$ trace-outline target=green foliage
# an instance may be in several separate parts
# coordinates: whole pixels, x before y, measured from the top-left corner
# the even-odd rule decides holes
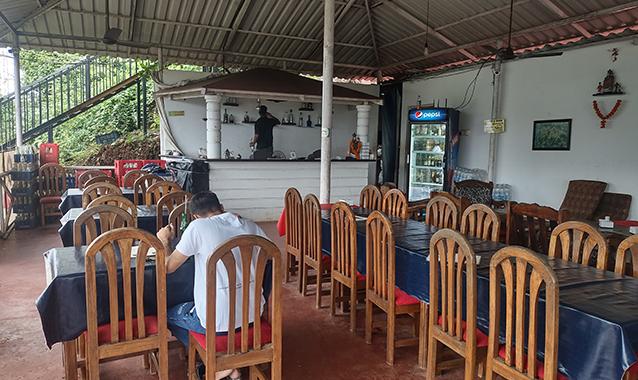
[[[54,72],[62,67],[80,60],[84,56],[77,54],[51,52],[32,50],[23,50],[20,51],[21,69],[21,83],[24,85],[28,85]]]

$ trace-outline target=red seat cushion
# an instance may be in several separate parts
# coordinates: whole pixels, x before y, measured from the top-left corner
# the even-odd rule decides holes
[[[477,347],[479,348],[483,347],[487,347],[488,343],[488,336],[486,335],[481,331],[477,328],[476,331],[476,335]],[[466,321],[462,321],[461,325],[463,330],[462,338],[464,342],[465,341],[467,340],[467,330],[466,332],[467,326]],[[440,326],[442,323],[442,315],[440,315],[437,322]]]
[[[409,295],[397,287],[395,289],[395,304],[398,305],[411,305],[420,303],[420,301],[414,297]]]
[[[365,282],[366,280],[366,276],[362,274],[361,274],[358,270],[356,275],[357,277],[357,281],[361,282]]]
[[[325,268],[329,269],[331,264],[331,256],[327,254],[323,253],[322,256],[322,263]]]
[[[638,362],[635,362],[626,372],[633,378],[635,378],[637,375],[638,377]],[[637,354],[638,356],[638,353],[636,353]]]
[[[544,378],[544,363],[537,359],[536,362],[536,372],[535,377],[541,380],[545,379]],[[505,345],[501,345],[498,354],[500,358],[505,359]],[[568,380],[568,377],[558,372],[557,378],[560,380]],[[525,354],[523,358],[523,367],[526,368],[527,364],[527,354]],[[514,357],[514,353],[512,353],[512,357]],[[514,348],[512,346],[512,351]]]
[[[98,338],[98,344],[106,344],[111,343],[110,323],[109,323],[98,326],[97,332]],[[144,316],[146,335],[154,335],[158,333],[158,322],[156,316]],[[118,322],[118,330],[120,341],[124,340],[125,334],[125,321],[123,320]],[[138,337],[138,333],[137,318],[133,318],[132,323],[133,335],[136,339]],[[84,334],[88,333],[85,330]]]
[[[267,321],[262,319],[261,324],[261,344],[264,345],[271,342],[272,329],[270,325]],[[218,335],[215,342],[216,348],[216,352],[226,352],[228,347],[228,335]],[[190,331],[190,335],[206,350],[206,335]],[[248,344],[251,349],[253,346],[254,328],[250,326],[248,334]],[[235,348],[239,350],[241,347],[241,334],[239,330],[235,333]]]
[[[45,197],[41,197],[40,199],[40,203],[60,203],[61,201],[61,197],[59,196],[49,196]]]

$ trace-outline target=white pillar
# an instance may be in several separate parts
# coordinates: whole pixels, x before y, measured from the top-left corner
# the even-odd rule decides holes
[[[367,104],[362,105],[356,105],[357,113],[357,134],[363,144],[369,142],[369,121],[370,117],[371,105]]]
[[[320,184],[320,194],[319,199],[322,204],[330,203],[330,184],[331,162],[331,133],[333,118],[332,112],[333,106],[333,91],[334,45],[335,0],[324,0],[324,23],[323,56],[322,91],[322,116],[321,151]]]
[[[20,147],[23,143],[22,132],[22,113],[21,96],[20,61],[20,51],[18,38],[17,34],[14,34],[13,60],[14,62],[14,74],[15,114],[15,125],[16,143],[16,147]]]
[[[221,159],[221,105],[222,97],[219,95],[205,95],[206,107],[206,139],[207,157],[210,159]]]
[[[491,119],[499,119],[501,111],[500,109],[502,96],[502,85],[503,67],[502,60],[496,60],[493,65],[493,83],[492,81],[493,89],[492,100]],[[488,158],[488,180],[494,182],[495,180],[495,172],[498,138],[498,134],[494,133],[490,134]]]

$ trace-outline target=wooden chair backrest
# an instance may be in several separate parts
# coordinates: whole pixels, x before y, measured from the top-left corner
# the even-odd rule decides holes
[[[490,262],[490,307],[487,367],[488,371],[492,368],[505,368],[510,379],[536,379],[538,325],[539,321],[538,311],[539,293],[543,292],[545,297],[544,336],[544,379],[553,380],[557,378],[558,333],[559,323],[559,285],[554,271],[547,265],[545,257],[523,247],[510,246],[501,249],[495,253]],[[499,337],[500,327],[505,319],[505,359],[499,358]],[[506,294],[504,303],[501,294],[504,289]],[[501,314],[503,302],[505,314]]]
[[[458,218],[460,221],[460,217],[467,207],[469,207],[472,202],[467,198],[455,195],[449,192],[445,191],[432,191],[430,194],[430,199],[435,197],[440,196],[444,197],[451,201],[457,207],[458,213]]]
[[[82,211],[75,220],[73,226],[73,239],[75,248],[83,245],[87,245],[106,232],[119,228],[126,227],[136,227],[136,220],[125,210],[116,206],[106,205],[99,205]],[[85,241],[83,241],[82,236],[83,226],[85,233]],[[98,226],[98,219],[99,221],[99,229]]]
[[[353,288],[356,282],[357,266],[357,227],[355,215],[349,205],[344,202],[337,202],[332,206],[330,214],[331,222],[331,269],[333,276],[337,275],[350,280]]]
[[[143,170],[131,170],[126,173],[122,179],[122,187],[126,188],[128,189],[133,188],[135,180],[144,175],[145,175],[149,173]]]
[[[383,197],[389,190],[390,190],[398,188],[396,187],[398,186],[394,183],[390,182],[383,182],[379,187],[379,189]]]
[[[464,210],[461,220],[461,228],[460,232],[464,235],[490,241],[498,242],[500,234],[500,219],[491,208],[483,204],[473,204]]]
[[[173,181],[166,181],[162,180],[156,182],[152,184],[146,189],[145,196],[145,203],[147,206],[156,205],[160,198],[172,192],[178,191],[182,191],[181,186]]]
[[[638,235],[633,235],[623,240],[617,250],[615,264],[615,272],[624,275],[628,274],[634,277],[638,277]],[[630,252],[631,263],[628,264],[626,254]],[[629,274],[627,271],[629,268]]]
[[[291,252],[301,253],[303,242],[303,208],[301,195],[296,188],[290,188],[285,192],[284,204],[285,212],[286,232],[285,239],[287,250]]]
[[[378,211],[374,211],[368,217],[366,224],[366,288],[368,297],[372,297],[374,302],[379,305],[385,305],[388,310],[393,311],[395,303],[395,242],[393,232],[392,225],[388,217],[384,214]]]
[[[145,174],[135,179],[133,187],[134,192],[134,202],[136,205],[145,204],[145,195],[148,188],[150,186],[154,183],[162,180],[162,178],[156,175],[152,174]]]
[[[84,188],[86,188],[93,184],[98,183],[109,183],[115,186],[117,186],[117,182],[115,178],[104,175],[105,176],[98,176],[91,178],[84,183]]]
[[[94,200],[101,196],[108,195],[118,195],[122,196],[122,192],[120,188],[115,185],[109,183],[103,182],[99,182],[85,188],[82,193],[82,207],[85,208]]]
[[[566,220],[567,216],[567,211],[559,211],[549,207],[541,206],[537,204],[518,203],[509,201],[506,206],[506,244],[511,245],[520,245],[542,254],[548,254],[549,250],[549,244],[551,233],[556,226]]]
[[[175,229],[176,240],[180,238],[182,233],[186,226],[182,226],[182,215],[185,214],[185,221],[188,225],[194,218],[192,214],[188,208],[188,202],[184,202],[173,209],[170,213],[168,219],[168,223],[172,225]]]
[[[374,185],[367,185],[360,191],[360,207],[371,210],[381,210],[383,197],[378,187]]]
[[[599,231],[587,223],[576,221],[570,221],[559,224],[551,233],[549,248],[549,256],[562,259],[566,261],[571,261],[582,265],[593,266],[602,270],[607,270],[608,248],[606,240]],[[594,266],[591,261],[594,252],[596,252],[596,262]]]
[[[398,217],[402,219],[407,219],[408,215],[407,211],[408,209],[408,202],[405,194],[401,190],[397,189],[392,189],[387,191],[383,197],[382,210],[386,215]]]
[[[304,253],[304,257],[308,257],[318,263],[320,262],[322,257],[321,242],[321,209],[320,204],[317,198],[314,194],[309,194],[304,198],[303,205],[303,233],[305,246]]]
[[[425,223],[438,228],[449,228],[454,230],[458,230],[458,222],[459,212],[456,204],[446,197],[438,195],[431,198],[426,207],[426,218]]]
[[[145,275],[132,275],[133,270],[136,274],[144,274],[146,261],[150,249],[155,250],[155,276],[156,285],[158,333],[160,339],[167,339],[165,251],[162,243],[153,235],[148,232],[134,228],[119,228],[103,234],[89,245],[85,256],[87,321],[87,335],[86,342],[88,350],[97,351],[98,343],[98,324],[96,271],[102,271],[102,268],[97,268],[97,263],[101,262],[106,269],[106,274],[108,281],[108,299],[110,322],[110,342],[104,344],[113,344],[146,339],[144,298]],[[123,321],[124,328],[120,330],[118,321],[121,314],[125,315]],[[133,245],[137,243],[137,257],[132,259]],[[118,294],[118,283],[122,285],[122,292]],[[120,314],[119,307],[121,303],[124,308],[124,312]],[[137,322],[137,330],[133,331],[135,327],[134,318]],[[102,260],[96,259],[99,254]],[[122,263],[118,269],[118,262]]]
[[[436,232],[430,240],[430,274],[429,301],[432,308],[429,317],[429,325],[436,329],[440,332],[456,339],[460,345],[464,345],[466,354],[469,355],[476,352],[477,296],[477,283],[476,256],[466,238],[456,231],[449,229],[443,229]],[[441,317],[439,323],[439,312]]]
[[[90,202],[86,208],[89,209],[96,206],[101,205],[109,205],[118,207],[125,210],[131,214],[134,220],[137,220],[137,208],[131,200],[121,195],[113,194],[104,195],[97,198]]]
[[[108,175],[104,172],[100,170],[96,169],[91,169],[81,173],[78,177],[78,181],[77,186],[79,189],[83,189],[87,186],[86,183],[89,180],[96,177],[102,176],[106,176]]]
[[[216,334],[206,334],[206,347],[213,348],[206,350],[206,365],[207,371],[217,372],[217,359],[221,355],[226,363],[233,361],[232,355],[237,355],[237,361],[246,360],[244,354],[251,352],[253,357],[262,354],[270,358],[281,356],[282,325],[281,320],[281,297],[282,269],[280,253],[276,245],[263,237],[254,235],[240,235],[227,241],[215,250],[207,262],[207,294],[206,327],[207,331],[215,331],[217,310],[217,280],[219,271],[226,271],[228,280],[228,298],[229,306],[221,313],[228,313],[228,345],[225,351],[216,353]],[[272,290],[270,295],[272,307],[268,308],[271,326],[271,342],[262,346],[261,341],[262,334],[261,311],[261,301],[266,263],[272,259]],[[253,340],[249,342],[249,314],[250,296],[254,297],[254,307]],[[237,305],[241,305],[241,331],[236,331]],[[235,346],[236,333],[240,334],[240,345],[238,353]],[[251,271],[255,281],[251,284]],[[241,299],[238,303],[237,294],[241,294]],[[229,368],[237,368],[242,366],[237,365]],[[249,289],[254,292],[251,296]]]
[[[156,214],[156,225],[158,232],[164,225],[164,215],[163,211],[165,207],[169,212],[169,213],[179,205],[184,203],[188,201],[191,197],[191,193],[183,191],[174,191],[163,196],[159,199],[157,203]]]
[[[54,196],[60,196],[67,190],[66,173],[65,168],[58,164],[48,163],[41,166],[39,170],[39,189],[41,197]]]

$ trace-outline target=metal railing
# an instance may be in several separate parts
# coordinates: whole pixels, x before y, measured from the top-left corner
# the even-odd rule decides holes
[[[86,108],[90,107],[89,101],[112,88],[130,79],[141,72],[141,68],[135,60],[110,57],[86,57],[55,72],[29,85],[22,88],[20,96],[22,104],[22,122],[23,140],[27,141],[47,132],[51,133],[52,129],[83,110],[83,104],[87,103]],[[5,150],[15,145],[15,94],[10,94],[0,99],[0,146]],[[126,86],[118,91],[129,87]]]

